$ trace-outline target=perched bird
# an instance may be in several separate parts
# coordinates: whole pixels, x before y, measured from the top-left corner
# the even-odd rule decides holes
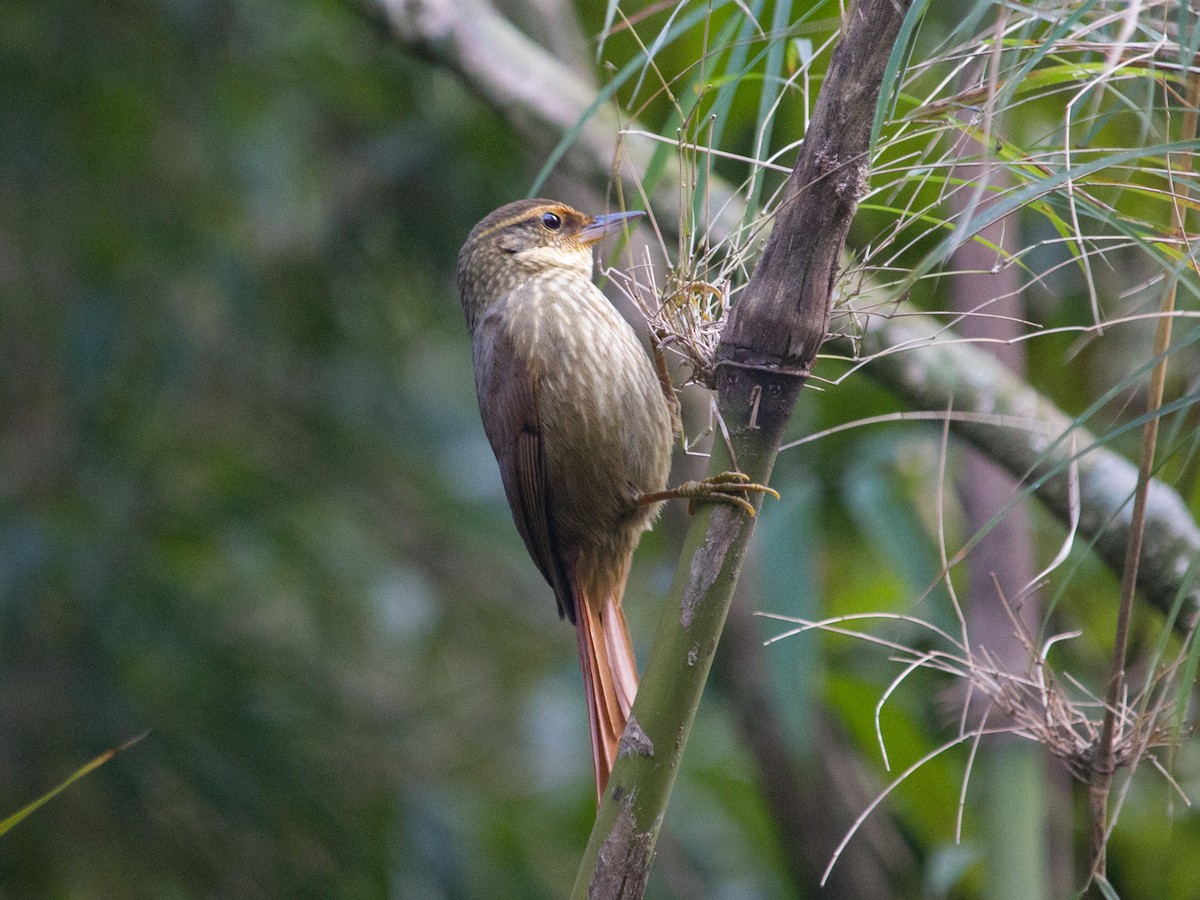
[[[630,326],[592,282],[592,244],[623,227],[637,212],[591,217],[559,202],[538,199],[513,202],[489,214],[472,230],[458,257],[458,284],[473,351],[477,391],[484,427],[497,459],[514,520],[534,562],[554,591],[560,615],[576,625],[579,658],[586,690],[598,799],[605,788],[637,689],[637,667],[621,603],[634,549],[666,498],[718,499],[754,511],[738,492],[763,489],[735,473],[718,484],[694,482],[666,491],[679,406],[660,355],[653,364]]]

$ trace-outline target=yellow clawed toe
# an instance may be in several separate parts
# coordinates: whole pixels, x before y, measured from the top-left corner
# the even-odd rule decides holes
[[[777,491],[769,487],[751,482],[745,473],[730,471],[711,476],[701,481],[687,481],[671,489],[642,497],[640,502],[644,504],[670,499],[685,499],[689,501],[688,512],[693,513],[698,503],[719,503],[739,507],[751,517],[757,515],[754,506],[745,498],[746,494],[769,494],[778,500],[780,496]]]

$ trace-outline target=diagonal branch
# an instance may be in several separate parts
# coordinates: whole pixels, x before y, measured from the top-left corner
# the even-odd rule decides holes
[[[1132,518],[1132,500],[1138,481],[1137,468],[1121,455],[1109,449],[1015,373],[980,348],[959,340],[934,320],[902,302],[890,318],[872,318],[864,332],[857,352],[872,359],[863,371],[919,409],[944,409],[951,402],[955,411],[1000,415],[1025,422],[1028,428],[1001,428],[966,420],[951,422],[953,431],[1032,489],[1045,508],[1063,523],[1070,521],[1070,489],[1068,469],[1073,453],[1077,454],[1081,511],[1079,534],[1091,542],[1096,552],[1117,575],[1123,571]],[[1188,588],[1188,573],[1193,560],[1200,558],[1200,530],[1179,493],[1161,481],[1151,479],[1145,507],[1145,535],[1140,554],[1138,586],[1146,600],[1168,614],[1179,592]],[[1175,628],[1185,634],[1200,615],[1200,586],[1192,584]],[[834,350],[853,351],[848,338],[832,342]],[[930,343],[930,336],[941,333],[943,339]]]

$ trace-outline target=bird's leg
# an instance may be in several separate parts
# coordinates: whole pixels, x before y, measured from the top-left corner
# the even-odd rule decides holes
[[[693,513],[698,503],[721,503],[738,507],[752,517],[756,515],[755,509],[744,495],[753,493],[769,494],[778,499],[780,495],[772,488],[751,482],[748,476],[740,472],[729,471],[697,481],[688,481],[667,490],[642,495],[638,500],[638,505],[646,505],[672,499],[685,499],[689,501],[688,512]]]

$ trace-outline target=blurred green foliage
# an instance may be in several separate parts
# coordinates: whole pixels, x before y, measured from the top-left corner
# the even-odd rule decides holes
[[[0,818],[45,792],[95,755],[149,728],[148,736],[0,838],[0,897],[556,897],[570,886],[594,810],[574,643],[517,538],[477,416],[469,355],[453,283],[454,256],[468,228],[489,209],[524,194],[542,160],[450,77],[409,56],[359,8],[331,0],[182,0],[109,3],[0,2],[0,685]],[[795,615],[901,608],[933,580],[937,558],[926,520],[939,450],[935,431],[913,425],[843,432],[780,458],[779,486],[807,509],[781,504],[763,514],[755,607]],[[720,680],[690,748],[650,891],[654,896],[787,897],[796,892]],[[806,636],[768,650],[789,732],[806,758],[814,704],[825,703],[855,740],[882,786],[873,737],[872,709],[895,666],[844,641]],[[1113,878],[1127,897],[1194,897],[1188,861],[1200,854],[1200,821],[1169,803],[1159,782],[1132,801],[1114,841]],[[963,756],[944,756],[897,792],[893,811],[918,858],[946,860],[963,766]],[[1085,407],[1108,361],[1079,353],[1061,376],[1069,339],[1036,343],[1030,377],[1073,412]],[[889,745],[901,769],[937,744],[950,719],[924,686],[888,706]],[[897,407],[881,390],[855,378],[834,390],[807,393],[796,435]],[[671,519],[640,551],[629,595],[641,649],[673,564]],[[1115,595],[1112,577],[1084,559],[1071,592],[1105,598],[1064,613],[1108,636]],[[727,149],[751,151],[758,96],[751,78],[729,98]],[[667,50],[663,68],[681,69],[700,54],[700,34],[690,34]],[[1086,306],[1076,285],[1045,309],[1048,325]],[[1185,747],[1176,763],[1189,795],[1196,797],[1196,751]],[[785,106],[776,143],[794,140],[803,123]],[[627,33],[611,39],[608,52],[623,62],[637,51]],[[670,120],[661,96],[641,112],[649,123]],[[598,30],[604,4],[584,7],[585,29]],[[1062,540],[1057,524],[1038,521],[1048,547]],[[828,14],[800,31],[835,26]],[[1085,667],[1105,648],[1080,649]]]
[[[483,208],[506,198],[523,175],[516,142],[451,83],[403,57],[388,37],[343,3],[6,4],[0,38],[0,368],[0,798],[16,809],[93,755],[148,727],[150,737],[14,830],[0,846],[0,895],[17,897],[104,896],[374,896],[395,882],[414,897],[442,865],[469,886],[466,840],[479,823],[449,814],[463,771],[485,784],[518,760],[489,761],[480,734],[520,733],[500,697],[557,663],[521,608],[480,601],[483,586],[517,597],[537,590],[509,547],[502,509],[479,431],[451,274],[458,241]],[[532,662],[530,673],[498,665],[504,653]]]

